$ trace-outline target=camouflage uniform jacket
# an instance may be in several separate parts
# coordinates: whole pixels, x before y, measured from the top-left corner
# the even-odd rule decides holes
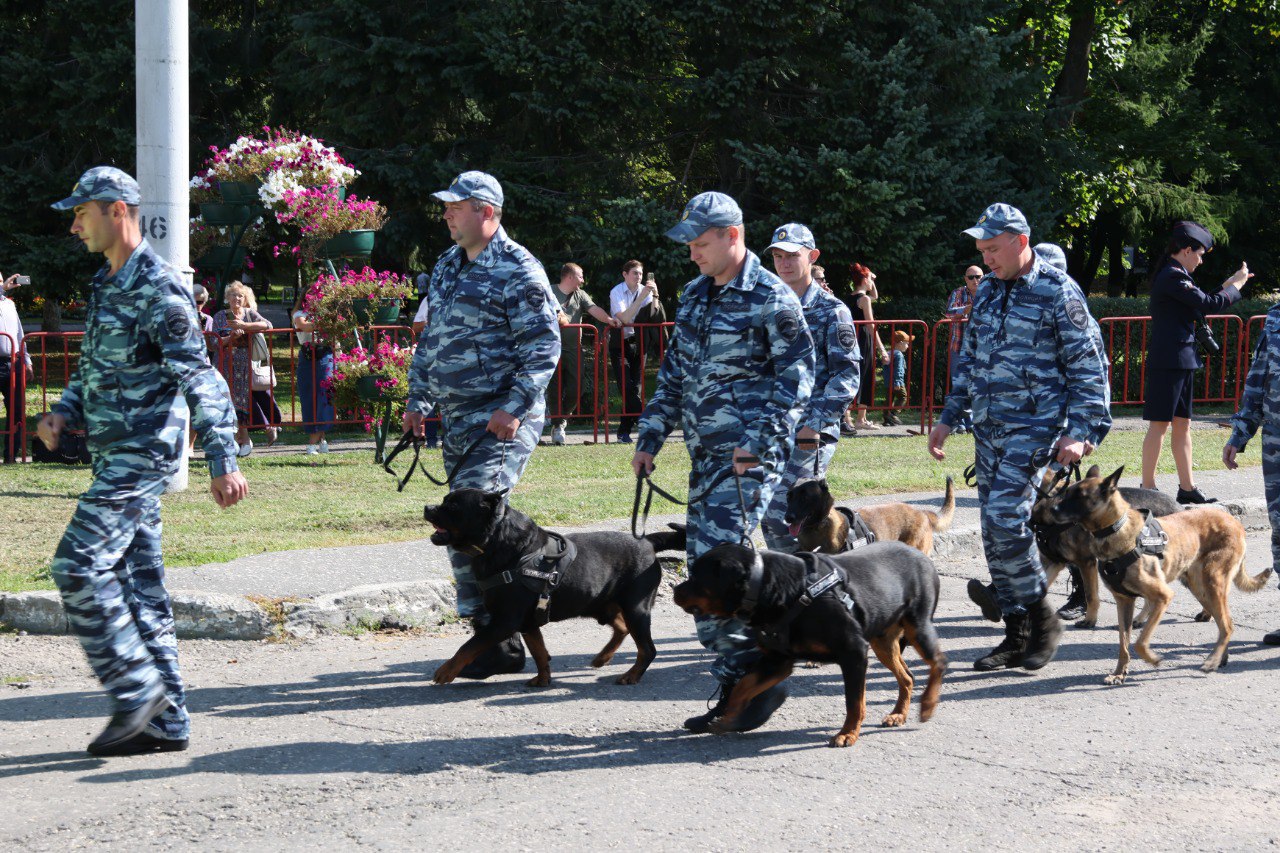
[[[559,360],[561,345],[555,300],[543,267],[527,249],[508,238],[500,227],[486,247],[469,263],[462,248],[455,246],[443,253],[434,267],[425,298],[430,306],[410,372],[409,410],[425,414],[433,403],[457,410],[500,409],[522,420],[542,400]]]
[[[1075,281],[1034,254],[1031,271],[1010,283],[988,274],[979,285],[947,401],[939,421],[952,427],[969,407],[976,427],[991,422],[998,430],[1058,433],[1099,445],[1111,426],[1108,367],[1100,332]]]
[[[1266,316],[1261,334],[1255,348],[1246,379],[1238,410],[1232,417],[1232,431],[1227,443],[1242,451],[1265,421],[1271,431],[1280,428],[1280,303],[1270,309]]]
[[[52,411],[63,415],[71,428],[84,428],[94,459],[121,454],[138,455],[146,468],[164,474],[180,456],[186,433],[173,413],[178,393],[183,395],[192,414],[192,425],[199,434],[213,478],[237,470],[236,417],[225,380],[208,362],[206,346],[193,299],[177,272],[155,253],[145,239],[113,277],[106,265],[94,276],[78,367]]]
[[[858,392],[860,354],[850,310],[841,300],[812,283],[801,300],[804,318],[814,344],[815,370],[813,392],[798,427],[808,427],[835,440],[839,440],[841,417]]]
[[[757,256],[749,252],[740,276],[718,289],[707,275],[694,279],[684,290],[677,313],[674,332],[658,374],[657,387],[641,416],[637,450],[656,454],[676,424],[682,422],[687,448],[693,457],[730,459],[733,449],[740,446],[776,470],[784,463],[801,415],[811,396],[814,374],[813,345],[795,292],[762,267]]]

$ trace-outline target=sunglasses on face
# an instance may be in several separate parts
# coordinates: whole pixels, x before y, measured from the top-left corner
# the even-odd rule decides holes
[[[968,280],[981,280],[982,276],[980,275],[967,275],[964,277]]]

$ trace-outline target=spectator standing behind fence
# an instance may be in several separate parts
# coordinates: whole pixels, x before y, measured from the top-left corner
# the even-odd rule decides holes
[[[239,448],[237,455],[244,458],[252,452],[253,445],[249,435],[249,425],[267,425],[268,445],[274,444],[278,437],[281,414],[270,391],[252,389],[251,351],[254,335],[264,333],[272,328],[272,324],[257,312],[257,304],[251,289],[239,281],[234,281],[225,289],[224,296],[227,307],[213,316],[214,332],[220,336],[219,366],[227,380],[238,419],[236,438]]]
[[[966,326],[964,321],[968,319],[979,283],[984,275],[980,267],[975,265],[967,267],[964,273],[964,284],[952,291],[944,314],[950,321],[949,348],[948,363],[950,380],[953,381]],[[972,421],[971,412],[966,410],[962,414],[953,432],[964,433],[972,430]]]
[[[503,493],[515,487],[539,439],[545,416],[545,394],[561,352],[553,293],[542,266],[528,250],[511,239],[501,225],[504,197],[502,187],[493,176],[473,170],[458,175],[449,188],[432,195],[444,203],[443,218],[456,245],[442,253],[432,273],[426,297],[431,307],[410,368],[410,391],[402,426],[423,436],[425,416],[434,402],[440,406],[444,469],[451,474],[451,489],[476,488]],[[467,553],[448,548],[456,584],[458,614],[480,629],[490,620]],[[518,672],[525,667],[525,652],[520,639],[513,634],[461,670],[460,677],[482,679],[495,674]]]
[[[623,414],[620,418],[617,439],[620,443],[630,443],[632,430],[642,407],[640,392],[647,354],[641,347],[642,336],[629,326],[635,323],[638,312],[657,297],[658,287],[652,277],[641,286],[644,270],[642,263],[637,260],[628,260],[623,267],[623,281],[614,287],[610,294],[610,314],[627,328],[612,333],[611,355],[616,379],[622,399]]]
[[[875,331],[872,303],[878,297],[876,274],[861,264],[855,263],[852,267],[854,278],[854,302],[851,313],[856,325],[859,350],[861,354],[860,375],[856,406],[857,420],[853,422],[846,418],[843,430],[846,434],[855,434],[858,429],[865,430],[879,428],[867,419],[868,407],[874,405],[875,365],[889,362],[888,353]]]
[[[814,284],[816,284],[824,291],[828,293],[833,292],[826,279],[824,267],[814,264],[811,269],[811,278]]]
[[[1208,229],[1194,222],[1185,221],[1175,224],[1164,254],[1153,268],[1149,311],[1151,324],[1146,362],[1143,417],[1149,424],[1142,451],[1142,487],[1155,489],[1155,474],[1162,448],[1164,435],[1172,422],[1171,450],[1179,479],[1177,502],[1197,504],[1212,502],[1195,486],[1192,468],[1192,444],[1190,425],[1195,371],[1203,366],[1196,352],[1196,326],[1206,314],[1222,310],[1240,300],[1240,291],[1251,277],[1246,264],[1225,281],[1221,291],[1211,297],[1194,285],[1192,275],[1215,244]]]
[[[1280,576],[1280,304],[1272,307],[1266,316],[1260,336],[1253,353],[1238,410],[1233,417],[1232,431],[1223,449],[1222,458],[1224,465],[1230,470],[1238,469],[1237,454],[1244,451],[1248,441],[1262,428],[1262,471],[1270,525],[1273,567]],[[1264,635],[1263,644],[1275,646],[1280,645],[1280,627]]]
[[[582,347],[582,329],[569,327],[584,323],[587,315],[613,328],[619,328],[621,323],[597,305],[583,289],[584,275],[582,268],[577,263],[565,263],[561,269],[559,282],[553,291],[558,303],[557,319],[560,326],[561,350],[558,375],[553,377],[548,388],[548,407],[554,414],[552,425],[552,444],[563,445],[568,417],[577,413],[579,407],[594,397],[594,353],[584,353]],[[589,343],[594,345],[594,337]]]
[[[788,492],[800,478],[824,478],[839,439],[841,418],[856,395],[859,376],[859,357],[852,317],[845,303],[821,288],[813,277],[811,263],[820,256],[812,231],[802,223],[788,223],[775,230],[772,243],[767,249],[778,275],[800,299],[804,319],[814,344],[815,365],[813,391],[799,422],[794,449],[768,507],[762,526],[766,542],[771,550],[794,552],[798,543],[786,519]]]
[[[300,293],[293,307],[292,320],[299,346],[296,370],[295,390],[299,398],[303,417],[302,429],[309,435],[305,455],[311,456],[329,453],[326,435],[335,419],[335,411],[325,384],[332,375],[334,352],[329,342],[318,339],[314,322],[304,308],[306,292]]]
[[[202,328],[202,332],[213,332],[212,315],[206,313],[206,308],[209,298],[209,292],[202,284],[193,284],[193,293],[197,308],[198,315]]]
[[[1097,325],[1090,315],[1083,294],[1071,278],[1036,255],[1029,242],[1030,228],[1021,212],[1008,204],[993,204],[968,230],[990,271],[976,294],[951,393],[929,439],[929,451],[936,459],[944,459],[943,444],[965,408],[973,411],[977,479],[983,547],[1005,623],[1005,639],[990,653],[975,661],[974,669],[983,670],[1021,666],[1035,671],[1055,657],[1062,623],[1047,599],[1047,578],[1041,566],[1030,523],[1034,485],[1052,459],[1063,466],[1079,461],[1089,444],[1096,446],[1109,431],[1111,420],[1107,366]]]
[[[0,289],[0,394],[3,398],[5,414],[5,429],[9,431],[4,438],[3,458],[5,463],[13,463],[18,449],[17,431],[25,416],[25,396],[26,384],[34,380],[34,375],[30,355],[22,349],[24,331],[14,301],[6,294],[19,286],[20,275],[15,274],[4,280]],[[14,370],[13,356],[19,351],[23,353],[24,363],[20,369]],[[11,379],[15,387],[11,393],[10,385]]]
[[[907,396],[906,378],[907,372],[907,355],[914,337],[902,330],[897,330],[893,332],[890,361],[884,365],[884,379],[887,407],[883,421],[886,426],[901,425],[902,421],[897,413],[906,404]]]
[[[87,748],[97,756],[185,750],[191,730],[178,658],[172,605],[165,586],[161,536],[160,498],[180,465],[184,438],[175,409],[180,394],[202,439],[215,502],[225,509],[247,496],[249,486],[236,466],[233,415],[225,382],[207,362],[189,286],[143,239],[139,223],[140,191],[134,178],[110,166],[86,171],[67,198],[54,204],[54,209],[75,211],[71,231],[91,253],[102,253],[106,262],[93,278],[80,357],[59,401],[40,419],[39,438],[50,450],[56,449],[66,428],[83,428],[93,461],[91,485],[80,498],[49,570],[59,590],[71,631],[78,636],[93,670],[111,697],[114,712],[106,728]]]
[[[424,422],[426,446],[427,449],[436,449],[438,445],[439,421],[439,407],[433,404],[425,416]],[[415,346],[425,327],[429,312],[429,301],[424,294],[419,302],[417,310],[411,326]]]

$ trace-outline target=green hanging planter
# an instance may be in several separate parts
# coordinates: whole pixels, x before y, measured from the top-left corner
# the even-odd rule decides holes
[[[261,185],[261,181],[249,182],[229,182],[219,181],[219,191],[225,203],[236,205],[257,205],[260,201],[258,190]]]
[[[400,314],[400,304],[396,301],[379,301],[373,315],[372,321],[374,325],[391,325],[398,321]]]
[[[370,255],[373,249],[377,232],[368,229],[343,232],[330,239],[324,244],[320,253],[322,257],[333,259],[340,258],[366,256]]]
[[[201,203],[200,208],[201,216],[206,224],[216,226],[228,226],[235,227],[249,223],[252,213],[250,206],[243,204],[213,203]]]
[[[333,194],[338,201],[345,201],[349,189],[345,186],[334,187],[330,185],[325,186],[313,187],[310,189],[324,191]]]
[[[356,381],[356,393],[360,400],[371,402],[380,402],[385,401],[390,398],[378,387],[377,382],[386,381],[390,378],[385,375],[372,374],[360,377]]]
[[[369,325],[373,317],[375,309],[373,300],[369,298],[355,298],[351,300],[354,318],[357,324],[363,326]]]
[[[243,266],[246,252],[245,247],[237,247],[233,257],[230,246],[214,246],[207,250],[203,256],[193,262],[194,267],[205,270],[218,271],[225,269],[230,261],[233,269]]]

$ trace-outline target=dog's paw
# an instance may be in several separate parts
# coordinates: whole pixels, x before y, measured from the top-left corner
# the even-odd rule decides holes
[[[433,677],[434,684],[448,684],[455,680],[457,673],[454,668],[446,664],[437,669]]]
[[[1211,657],[1203,663],[1200,668],[1203,673],[1211,673],[1217,671],[1221,665],[1225,664],[1225,659],[1222,663],[1214,662]]]
[[[1212,617],[1208,612],[1202,609],[1194,618],[1193,616],[1194,621],[1198,623],[1204,623],[1210,621]]]
[[[881,725],[884,727],[898,727],[904,725],[907,720],[907,714],[891,713],[884,718]]]
[[[843,733],[833,736],[829,742],[829,746],[837,748],[845,748],[853,746],[858,741],[858,734],[854,733],[846,734]]]
[[[1138,630],[1144,627],[1146,623],[1146,619],[1139,619],[1135,618],[1131,624],[1131,628],[1134,630]]]
[[[708,732],[716,735],[722,735],[734,731],[722,716],[714,720],[708,725]]]
[[[590,664],[593,668],[601,668],[610,663],[613,658],[613,653],[606,654],[600,653],[593,658]]]
[[[1097,625],[1097,619],[1095,618],[1084,617],[1075,623],[1075,629],[1094,629]]]
[[[822,667],[824,665],[822,662],[814,661],[807,661],[802,664],[802,668],[807,669],[814,669]]]
[[[621,685],[634,685],[639,683],[642,674],[634,673],[629,671],[618,678],[615,683]]]
[[[1126,673],[1115,673],[1107,676],[1104,680],[1104,684],[1112,686],[1120,685],[1124,683],[1126,677]]]
[[[549,674],[538,674],[525,683],[529,687],[542,688],[549,687],[551,684],[551,678]]]
[[[1146,647],[1139,646],[1134,649],[1142,658],[1142,659],[1154,667],[1159,667],[1164,658],[1160,655],[1155,653]]]

